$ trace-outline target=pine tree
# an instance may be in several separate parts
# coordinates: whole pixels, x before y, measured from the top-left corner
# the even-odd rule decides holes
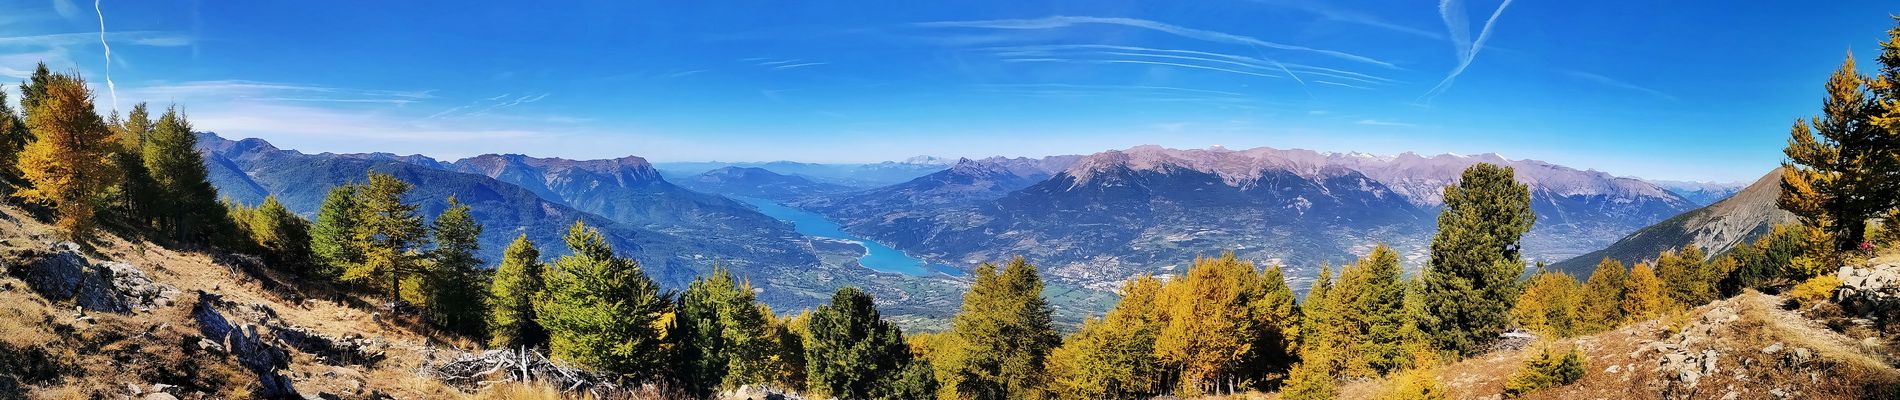
[[[1617,326],[1625,319],[1622,304],[1627,287],[1629,272],[1623,264],[1608,258],[1601,260],[1596,269],[1582,287],[1578,308],[1575,330],[1577,334],[1589,334],[1610,330]]]
[[[598,231],[576,221],[564,238],[572,253],[556,260],[548,271],[546,292],[535,301],[535,311],[540,323],[549,332],[551,353],[557,358],[609,373],[636,378],[650,378],[667,363],[660,324],[662,316],[671,310],[670,295],[661,292],[636,261],[618,256]]]
[[[488,324],[490,335],[489,346],[499,348],[538,347],[546,344],[547,332],[540,325],[533,306],[534,299],[547,287],[544,279],[545,267],[539,260],[540,254],[535,244],[522,233],[504,251],[503,260],[495,271],[490,287]]]
[[[683,362],[680,377],[688,387],[702,396],[709,395],[717,389],[759,384],[770,382],[774,373],[771,361],[773,355],[771,331],[767,323],[770,317],[756,300],[750,284],[736,279],[729,270],[718,268],[709,276],[695,279],[679,297],[677,319],[682,331],[683,343],[678,360]]]
[[[773,367],[776,368],[769,383],[801,392],[808,391],[807,367],[805,343],[808,332],[809,310],[795,314],[779,316],[769,312],[764,314],[770,318],[769,325],[771,330]]]
[[[37,105],[48,96],[49,87],[57,78],[47,67],[44,62],[39,62],[34,72],[29,76],[28,80],[20,84],[21,94],[20,104],[24,118],[30,117]]]
[[[1298,339],[1298,344],[1302,367],[1314,371],[1322,372],[1330,380],[1337,369],[1338,337],[1344,334],[1342,327],[1333,311],[1330,293],[1333,286],[1331,269],[1331,265],[1323,265],[1302,302],[1302,315]]]
[[[486,274],[481,268],[484,263],[477,255],[480,249],[478,240],[483,228],[473,217],[469,207],[450,195],[447,207],[435,220],[431,229],[435,246],[429,253],[431,268],[427,275],[429,299],[428,308],[432,322],[439,328],[473,337],[483,337],[488,305],[485,298],[485,290],[488,286]]]
[[[1041,397],[1045,376],[1042,368],[1048,352],[1059,344],[1060,338],[1053,329],[1051,310],[1041,295],[1043,285],[1034,266],[1017,256],[999,271],[995,264],[985,264],[976,268],[974,282],[965,296],[961,310],[953,320],[953,331],[964,348],[965,357],[958,363],[944,366],[957,374],[954,390],[966,399],[1019,399]]]
[[[1328,365],[1332,364],[1331,360],[1325,359],[1324,352],[1313,357],[1309,357],[1293,367],[1285,385],[1281,392],[1283,400],[1329,400],[1337,397],[1337,389]]]
[[[1516,302],[1511,314],[1519,326],[1548,337],[1567,337],[1575,333],[1582,288],[1576,279],[1565,273],[1541,269],[1531,279]]]
[[[1155,340],[1160,328],[1154,308],[1162,283],[1151,275],[1128,280],[1121,288],[1122,299],[1102,318],[1086,320],[1080,330],[1064,339],[1063,344],[1050,353],[1048,361],[1050,394],[1057,399],[1082,399],[1127,398],[1160,394],[1163,371],[1154,355]]]
[[[1444,189],[1444,207],[1438,220],[1439,230],[1432,240],[1430,263],[1423,276],[1423,306],[1432,317],[1422,329],[1431,337],[1436,348],[1468,355],[1479,351],[1505,329],[1516,294],[1516,280],[1525,270],[1520,255],[1520,239],[1536,220],[1529,205],[1530,197],[1527,187],[1514,181],[1512,168],[1480,163],[1465,170],[1459,182]]]
[[[363,262],[350,266],[343,276],[345,280],[357,281],[380,287],[389,301],[395,302],[401,299],[403,281],[410,279],[419,271],[417,250],[425,244],[425,230],[415,205],[403,202],[403,197],[412,186],[408,183],[389,175],[372,172],[368,175],[368,182],[359,192],[359,227],[354,232],[352,243],[362,255]]]
[[[26,123],[22,116],[9,105],[5,92],[0,89],[0,183],[16,184],[22,181],[17,165],[19,156],[22,149],[31,137]]]
[[[1404,326],[1410,322],[1405,314],[1402,272],[1397,253],[1383,244],[1374,248],[1368,256],[1342,270],[1338,280],[1327,294],[1327,305],[1334,314],[1339,331],[1332,344],[1340,350],[1341,376],[1368,378],[1379,376],[1403,367],[1410,357],[1403,347],[1404,341],[1401,335]]]
[[[318,211],[316,220],[311,229],[311,248],[318,275],[330,279],[340,279],[344,271],[355,269],[363,262],[362,253],[355,243],[355,237],[361,226],[360,220],[361,208],[357,198],[361,186],[350,184],[334,186],[327,194]]]
[[[114,168],[110,158],[114,148],[110,131],[103,120],[94,110],[91,93],[84,81],[75,75],[52,74],[43,81],[38,76],[34,77],[36,89],[27,89],[30,95],[27,124],[36,140],[26,145],[20,155],[19,166],[24,178],[32,186],[15,193],[24,200],[53,207],[59,236],[73,240],[89,238],[95,223],[96,208],[107,188],[114,184],[119,174]]]
[[[829,304],[822,305],[810,315],[808,325],[808,339],[805,344],[808,388],[822,395],[851,400],[879,398],[888,391],[892,378],[900,375],[910,361],[910,351],[899,329],[881,318],[870,295],[846,286],[837,291]]]
[[[1663,283],[1648,265],[1643,263],[1638,263],[1631,269],[1625,284],[1624,296],[1621,302],[1621,306],[1625,321],[1641,321],[1651,319],[1661,315],[1669,306],[1669,300],[1664,290]]]
[[[162,201],[153,205],[153,213],[158,215],[159,227],[171,240],[189,244],[204,244],[233,236],[234,224],[223,211],[215,188],[211,184],[201,156],[196,150],[197,138],[188,120],[173,107],[167,110],[143,141],[142,160]]]
[[[1805,225],[1822,229],[1831,236],[1834,251],[1854,250],[1865,240],[1866,222],[1900,204],[1900,159],[1896,154],[1900,131],[1874,122],[1884,113],[1883,106],[1890,100],[1871,90],[1868,77],[1860,73],[1850,52],[1841,66],[1826,82],[1821,116],[1794,122],[1784,154],[1789,158],[1784,163],[1778,206],[1797,215]]]

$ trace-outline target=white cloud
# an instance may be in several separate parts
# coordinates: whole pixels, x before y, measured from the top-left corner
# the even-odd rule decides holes
[[[1676,101],[1675,97],[1661,91],[1623,81],[1598,74],[1583,71],[1571,70],[1563,70],[1562,73],[1569,76],[1593,82],[1615,88],[1623,89],[1641,93],[1671,101]]]
[[[1111,17],[1067,16],[1053,16],[1035,19],[1013,19],[927,22],[915,25],[933,28],[967,28],[1021,30],[1037,30],[1058,29],[1087,24],[1123,26],[1151,30],[1202,41],[1263,47],[1272,49],[1307,52],[1352,61],[1396,69],[1396,66],[1387,62],[1347,52],[1274,42],[1237,34],[1190,28],[1143,19]]]
[[[1490,37],[1495,24],[1506,8],[1511,4],[1512,0],[1504,0],[1485,22],[1475,40],[1467,41],[1469,25],[1462,3],[1458,0],[1440,0],[1440,14],[1451,34],[1451,40],[1459,62],[1440,82],[1420,97],[1421,101],[1429,102],[1433,98],[1450,89],[1454,81],[1469,67]]]

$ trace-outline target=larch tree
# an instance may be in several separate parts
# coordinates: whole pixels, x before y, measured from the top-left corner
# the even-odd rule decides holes
[[[266,262],[278,268],[308,277],[314,276],[315,271],[309,269],[310,247],[309,223],[287,209],[274,196],[269,196],[247,215],[247,219],[237,221],[246,227],[252,241],[262,253]]]
[[[1823,230],[1831,236],[1832,251],[1856,250],[1866,239],[1866,222],[1900,205],[1900,156],[1900,132],[1889,119],[1885,124],[1875,122],[1887,112],[1892,100],[1881,95],[1891,91],[1874,91],[1870,86],[1886,84],[1884,79],[1865,76],[1858,69],[1851,51],[1840,67],[1826,81],[1821,115],[1794,122],[1786,149],[1778,206],[1797,215],[1805,225]],[[1886,72],[1899,66],[1883,65]],[[1900,61],[1883,57],[1882,62]]]
[[[1627,288],[1629,270],[1622,263],[1605,257],[1584,284],[1581,290],[1574,332],[1578,334],[1590,334],[1609,330],[1616,327],[1625,319],[1622,304]]]
[[[1174,369],[1177,377],[1176,393],[1189,396],[1211,393],[1230,393],[1265,386],[1268,371],[1284,370],[1285,365],[1264,365],[1262,358],[1273,358],[1286,350],[1287,327],[1293,324],[1291,291],[1272,290],[1250,262],[1241,261],[1229,253],[1217,258],[1201,258],[1187,271],[1187,275],[1165,286],[1156,307],[1162,330],[1156,341],[1156,353],[1163,363]],[[1282,311],[1289,315],[1269,315]]]
[[[119,175],[110,159],[117,145],[111,140],[112,132],[94,109],[92,94],[82,79],[75,75],[51,74],[39,88],[43,93],[33,95],[28,110],[27,124],[35,139],[26,145],[20,155],[19,166],[24,178],[32,186],[14,193],[26,201],[46,205],[53,209],[57,231],[64,238],[77,240],[89,238],[96,221],[96,212],[106,190],[114,184]],[[35,85],[42,84],[36,75]]]
[[[1151,276],[1143,276],[1125,282],[1121,289],[1122,298],[1103,318],[1086,320],[1079,331],[1065,338],[1062,345],[1050,353],[1048,363],[1050,394],[1057,399],[1083,399],[1126,398],[1161,394],[1162,377],[1165,373],[1154,354],[1155,339],[1161,329],[1154,308],[1163,283]]]
[[[1480,351],[1504,329],[1517,293],[1516,280],[1524,271],[1524,263],[1520,257],[1520,240],[1537,219],[1531,210],[1529,189],[1514,180],[1514,171],[1509,167],[1480,163],[1465,169],[1458,183],[1445,188],[1443,209],[1438,220],[1438,231],[1431,244],[1430,263],[1423,276],[1423,305],[1431,318],[1421,322],[1424,332],[1431,337],[1435,348],[1467,355]]]
[[[822,305],[812,312],[807,323],[807,340],[804,344],[808,389],[825,396],[850,400],[881,398],[888,393],[890,384],[910,363],[911,353],[901,331],[895,326],[882,319],[870,295],[851,287],[838,289],[828,304]]]
[[[1333,313],[1338,329],[1334,342],[1340,352],[1340,375],[1364,378],[1377,377],[1405,366],[1412,355],[1405,352],[1403,330],[1410,321],[1404,308],[1405,291],[1402,279],[1402,271],[1397,253],[1384,245],[1378,245],[1364,258],[1342,270],[1337,281],[1329,291],[1327,305]]]
[[[167,110],[144,139],[142,149],[142,160],[162,201],[154,205],[159,227],[172,241],[189,244],[206,244],[229,239],[235,228],[222,207],[216,189],[208,180],[208,173],[196,148],[197,138],[189,121],[174,107]]]
[[[986,263],[976,269],[972,286],[966,294],[960,311],[953,320],[953,330],[964,356],[955,363],[943,366],[956,374],[954,389],[961,397],[973,399],[1016,399],[1041,397],[1046,377],[1043,368],[1046,355],[1061,342],[1052,326],[1052,311],[1041,295],[1043,285],[1035,266],[1017,256],[999,271],[997,265]]]
[[[677,360],[685,364],[678,367],[683,383],[701,396],[709,395],[718,389],[772,382],[773,338],[766,309],[757,303],[750,283],[738,279],[726,268],[716,268],[711,275],[695,279],[679,297],[677,318],[682,340]]]
[[[1582,287],[1576,279],[1565,273],[1547,270],[1541,270],[1532,276],[1511,312],[1512,317],[1522,328],[1549,337],[1567,337],[1575,333]]]
[[[331,279],[341,278],[344,272],[355,268],[363,262],[361,249],[355,245],[356,232],[361,228],[361,206],[357,198],[361,185],[346,184],[333,187],[327,193],[318,210],[316,220],[312,227],[310,245],[319,275]]]
[[[111,204],[117,217],[132,226],[148,230],[152,228],[157,216],[153,205],[163,202],[159,189],[144,164],[142,150],[144,140],[156,127],[156,123],[150,117],[148,107],[145,103],[137,103],[122,120],[116,112],[108,119],[119,147],[114,149],[113,160],[115,166],[121,173],[118,184],[111,192]]]
[[[1621,302],[1621,310],[1624,317],[1623,321],[1630,322],[1647,320],[1662,315],[1670,306],[1670,300],[1665,292],[1664,283],[1646,263],[1638,263],[1631,269],[1625,284],[1624,296]]]
[[[545,288],[545,267],[540,261],[540,253],[535,244],[522,233],[504,251],[502,262],[495,270],[489,291],[490,312],[488,320],[489,334],[489,346],[500,348],[536,347],[545,346],[548,333],[540,326],[534,307],[534,300]]]
[[[1663,280],[1668,296],[1674,303],[1689,306],[1699,305],[1716,300],[1719,295],[1716,286],[1717,281],[1722,277],[1705,258],[1704,253],[1698,248],[1691,246],[1680,250],[1660,253],[1655,270],[1659,278]]]
[[[636,379],[652,378],[668,364],[669,355],[663,342],[661,319],[673,309],[669,298],[635,260],[618,256],[599,231],[576,221],[564,238],[571,253],[556,260],[548,271],[546,294],[535,299],[535,313],[550,335],[550,349],[555,357],[590,368]]]
[[[427,307],[432,323],[439,328],[471,337],[483,337],[488,304],[486,300],[487,274],[482,269],[484,262],[476,254],[481,250],[478,240],[483,228],[474,218],[469,207],[450,195],[447,207],[434,221],[430,230],[435,247],[427,253],[430,260],[426,277],[429,300]]]
[[[412,185],[388,174],[372,172],[368,176],[368,181],[359,191],[358,228],[353,231],[352,244],[362,256],[362,262],[352,265],[342,274],[345,280],[361,282],[384,290],[386,299],[394,303],[402,299],[402,282],[421,272],[419,248],[425,245],[426,231],[416,205],[404,202],[403,198]]]

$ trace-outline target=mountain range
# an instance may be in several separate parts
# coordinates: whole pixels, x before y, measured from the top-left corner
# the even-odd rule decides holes
[[[693,276],[721,265],[755,281],[765,302],[787,310],[817,305],[832,288],[848,284],[874,292],[896,315],[939,324],[968,282],[951,275],[913,276],[878,273],[856,264],[867,248],[848,239],[808,237],[737,198],[761,199],[822,214],[850,233],[890,246],[921,260],[959,270],[1020,255],[1040,265],[1058,295],[1050,300],[1065,318],[1096,313],[1121,280],[1141,274],[1176,272],[1195,258],[1232,250],[1244,258],[1287,265],[1297,288],[1323,263],[1345,263],[1383,242],[1401,251],[1411,268],[1422,266],[1445,188],[1469,165],[1482,162],[1510,166],[1530,189],[1538,222],[1524,240],[1526,257],[1535,261],[1562,261],[1612,246],[1611,241],[1699,206],[1694,201],[1654,183],[1531,160],[1513,160],[1494,154],[1425,156],[1409,153],[1391,156],[1274,149],[1172,149],[1149,145],[1085,155],[945,160],[920,156],[907,161],[863,164],[755,163],[651,163],[637,156],[596,160],[574,160],[491,153],[448,162],[418,155],[308,153],[279,149],[260,139],[229,140],[205,133],[199,144],[214,183],[229,198],[250,204],[273,194],[293,210],[311,217],[330,186],[361,181],[368,171],[391,173],[417,186],[410,196],[428,217],[440,212],[450,194],[471,205],[478,220],[491,229],[481,237],[485,259],[496,260],[508,240],[525,233],[554,256],[564,251],[559,238],[576,219],[600,228],[622,252],[638,258],[661,283],[678,288]],[[1746,191],[1712,208],[1758,195]]]
[[[688,190],[671,183],[639,156],[604,160],[573,160],[490,154],[445,162],[422,156],[398,156],[386,153],[312,154],[278,148],[261,139],[228,140],[211,133],[199,134],[199,148],[214,186],[232,200],[252,204],[272,194],[293,211],[312,218],[327,192],[337,185],[362,182],[370,171],[390,174],[413,185],[406,201],[418,204],[421,215],[431,219],[445,209],[450,195],[469,205],[476,220],[487,227],[479,238],[482,259],[497,262],[507,243],[523,233],[540,246],[548,260],[567,252],[562,237],[576,220],[599,229],[620,253],[637,259],[656,281],[673,288],[682,288],[691,279],[723,266],[754,282],[764,303],[787,310],[808,308],[825,301],[837,286],[857,286],[888,302],[896,317],[917,320],[938,319],[953,311],[961,283],[944,277],[916,277],[877,273],[856,264],[856,257],[866,251],[861,244],[811,238],[795,233],[790,224],[765,216],[750,206],[719,195]]]
[[[966,160],[948,169],[898,185],[794,203],[835,217],[846,229],[933,261],[959,266],[1021,254],[1037,261],[1054,278],[1106,290],[1132,275],[1170,272],[1196,258],[1231,250],[1248,259],[1285,263],[1303,280],[1321,263],[1343,263],[1383,242],[1406,254],[1413,268],[1422,264],[1445,188],[1469,165],[1484,162],[1514,167],[1519,181],[1529,186],[1538,223],[1525,239],[1526,255],[1533,260],[1558,261],[1599,249],[1615,238],[1696,207],[1692,202],[1648,182],[1530,160],[1511,160],[1495,154],[1423,156],[1407,153],[1389,157],[1266,148],[1231,150],[1219,148],[1184,150],[1145,146],[1078,157]]]
[[[1617,260],[1627,264],[1656,259],[1661,252],[1679,249],[1685,246],[1694,246],[1704,250],[1705,254],[1712,258],[1767,234],[1774,225],[1796,221],[1795,215],[1776,206],[1780,191],[1781,169],[1776,169],[1732,195],[1720,201],[1676,216],[1634,232],[1603,249],[1557,263],[1553,267],[1580,277],[1588,276],[1600,260],[1607,258]]]
[[[1709,205],[1733,195],[1747,187],[1750,182],[1726,182],[1728,183],[1664,180],[1650,180],[1650,182],[1664,188],[1700,205]]]

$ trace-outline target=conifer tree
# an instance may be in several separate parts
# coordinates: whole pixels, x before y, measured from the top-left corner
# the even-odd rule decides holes
[[[1627,289],[1628,271],[1622,263],[1605,257],[1598,265],[1581,289],[1575,328],[1576,334],[1588,334],[1605,331],[1616,327],[1625,319],[1622,304]]]
[[[19,155],[25,145],[29,141],[30,135],[26,122],[20,114],[9,105],[5,92],[0,89],[0,183],[17,184],[21,182],[20,173],[17,166]]]
[[[427,275],[429,299],[428,308],[433,323],[438,327],[467,336],[480,337],[484,334],[487,309],[485,290],[488,286],[487,275],[481,268],[484,262],[477,255],[480,249],[478,238],[484,228],[473,218],[469,207],[450,195],[447,207],[435,220],[431,229],[435,246],[429,253],[430,269]]]
[[[1291,373],[1281,391],[1282,398],[1288,400],[1329,400],[1337,397],[1337,389],[1328,365],[1332,364],[1331,360],[1326,359],[1326,353],[1317,353],[1312,357],[1307,357],[1292,368]]]
[[[505,249],[502,261],[495,271],[490,287],[488,324],[490,335],[488,346],[500,348],[537,347],[546,345],[547,333],[539,324],[533,305],[534,300],[545,288],[545,267],[540,261],[540,253],[535,244],[522,233]]]
[[[847,287],[837,290],[829,304],[822,305],[810,315],[808,325],[808,339],[805,344],[808,388],[822,395],[849,400],[878,398],[887,393],[892,379],[902,373],[910,361],[910,350],[897,327],[881,319],[871,296],[854,288]]]
[[[771,330],[773,367],[775,368],[770,383],[802,392],[807,391],[808,380],[806,374],[807,368],[805,343],[808,332],[809,310],[795,314],[780,316],[766,311],[765,315],[770,318],[769,325]],[[913,346],[913,354],[917,353],[917,349]]]
[[[1668,296],[1674,303],[1689,306],[1699,305],[1716,300],[1717,296],[1716,284],[1720,276],[1712,264],[1706,261],[1703,252],[1698,248],[1692,246],[1677,251],[1660,253],[1655,272],[1663,280]]]
[[[1327,306],[1334,315],[1339,328],[1333,344],[1340,351],[1341,375],[1366,378],[1379,376],[1403,367],[1411,356],[1404,350],[1402,333],[1405,324],[1409,323],[1404,307],[1405,292],[1397,253],[1384,245],[1379,245],[1357,263],[1342,270],[1338,280],[1328,294]]]
[[[1323,264],[1302,303],[1302,316],[1298,338],[1299,354],[1301,359],[1302,367],[1323,372],[1328,380],[1333,377],[1338,357],[1333,355],[1339,352],[1336,338],[1343,333],[1331,306],[1330,293],[1332,286],[1331,266]]]
[[[953,331],[963,348],[964,357],[945,367],[957,374],[954,390],[963,398],[1000,400],[1041,397],[1045,376],[1042,369],[1047,353],[1061,341],[1052,326],[1051,310],[1041,295],[1043,285],[1035,267],[1017,256],[999,271],[995,264],[985,264],[977,268],[971,289],[965,295],[962,307],[953,321]]]
[[[651,378],[666,365],[669,355],[665,353],[659,320],[672,309],[668,297],[634,260],[618,256],[598,231],[577,221],[564,238],[572,253],[555,260],[548,272],[546,293],[535,300],[535,312],[550,336],[550,350],[556,358],[606,372],[638,379]]]
[[[1523,328],[1550,337],[1567,337],[1575,333],[1582,289],[1577,280],[1566,273],[1541,269],[1531,279],[1518,299],[1511,313],[1514,320]]]
[[[96,209],[106,190],[119,178],[110,158],[115,147],[106,123],[94,110],[91,93],[82,79],[74,75],[52,74],[43,80],[37,74],[34,78],[36,88],[28,89],[30,96],[27,125],[36,139],[26,145],[20,155],[19,166],[24,178],[32,186],[15,193],[22,199],[52,207],[58,232],[62,237],[73,240],[88,238],[95,224]]]
[[[142,160],[162,201],[153,205],[154,214],[158,215],[159,227],[170,239],[181,243],[204,244],[228,237],[235,226],[222,210],[215,186],[210,185],[201,155],[196,151],[197,138],[188,120],[174,107],[167,110],[143,141]]]
[[[306,276],[311,276],[315,272],[308,269],[310,254],[309,246],[310,240],[308,223],[285,207],[273,196],[267,196],[261,204],[237,220],[245,226],[251,240],[262,253],[266,262],[276,267]]]
[[[360,185],[346,184],[332,187],[319,207],[316,220],[311,229],[312,240],[310,245],[319,275],[331,279],[340,278],[344,271],[354,269],[363,262],[361,250],[355,243],[356,232],[361,228],[360,220],[361,208],[357,198],[360,189]]]
[[[694,280],[680,296],[677,316],[683,340],[678,359],[684,363],[680,377],[688,387],[703,396],[709,395],[717,389],[771,382],[774,371],[771,362],[773,357],[771,333],[766,310],[757,303],[750,284],[736,279],[729,270],[718,268],[711,275]]]
[[[119,148],[114,149],[113,162],[122,175],[112,195],[112,204],[121,218],[134,227],[152,229],[158,210],[153,206],[164,201],[155,182],[144,164],[142,150],[144,139],[157,127],[150,117],[146,103],[139,103],[132,108],[125,119],[119,119],[115,113],[110,122]]]
[[[1154,343],[1160,328],[1154,309],[1162,283],[1151,275],[1128,280],[1121,288],[1122,298],[1103,318],[1086,320],[1080,330],[1064,339],[1063,344],[1051,352],[1048,361],[1049,383],[1052,397],[1059,399],[1079,399],[1126,398],[1159,394],[1163,370],[1154,355]]]
[[[1240,261],[1230,253],[1218,258],[1199,258],[1185,276],[1165,286],[1156,308],[1163,328],[1156,341],[1156,355],[1167,365],[1175,369],[1178,376],[1177,394],[1190,396],[1208,393],[1230,393],[1265,385],[1266,372],[1284,370],[1284,365],[1265,365],[1264,359],[1287,358],[1276,355],[1285,351],[1288,334],[1284,329],[1295,323],[1290,291],[1275,290],[1249,262]],[[1272,315],[1281,311],[1287,315]]]
[[[1882,117],[1893,98],[1883,98],[1889,91],[1873,91],[1870,87],[1887,84],[1880,78],[1871,78],[1860,73],[1850,52],[1841,66],[1826,82],[1821,115],[1794,122],[1784,154],[1789,158],[1784,163],[1778,206],[1797,215],[1805,225],[1821,229],[1830,235],[1833,251],[1855,250],[1865,239],[1866,222],[1900,205],[1900,144],[1900,131],[1890,122],[1884,125],[1875,121]],[[1900,65],[1883,65],[1888,74]],[[1883,58],[1882,62],[1897,63],[1900,59]]]
[[[387,174],[372,172],[368,176],[368,181],[359,192],[359,226],[354,232],[352,243],[362,255],[363,262],[352,265],[344,272],[343,279],[363,282],[382,288],[388,301],[397,302],[403,292],[401,283],[420,271],[418,264],[418,248],[424,245],[426,232],[416,206],[403,201],[403,197],[412,186],[408,183]]]
[[[46,66],[44,62],[39,62],[27,81],[20,83],[21,97],[20,104],[23,119],[28,119],[36,107],[48,94],[48,88],[52,81],[56,80],[55,76]]]
[[[1665,292],[1662,281],[1647,264],[1638,263],[1631,269],[1625,284],[1624,296],[1621,302],[1621,306],[1625,321],[1641,321],[1651,319],[1661,315],[1669,306],[1670,301]]]
[[[1424,332],[1431,337],[1435,348],[1469,355],[1481,350],[1504,329],[1516,296],[1516,280],[1525,270],[1520,255],[1520,239],[1536,220],[1529,203],[1530,196],[1526,186],[1516,182],[1512,168],[1480,163],[1466,169],[1457,184],[1445,188],[1443,209],[1438,220],[1439,231],[1432,240],[1430,263],[1423,276],[1423,305],[1432,318],[1423,321]]]

